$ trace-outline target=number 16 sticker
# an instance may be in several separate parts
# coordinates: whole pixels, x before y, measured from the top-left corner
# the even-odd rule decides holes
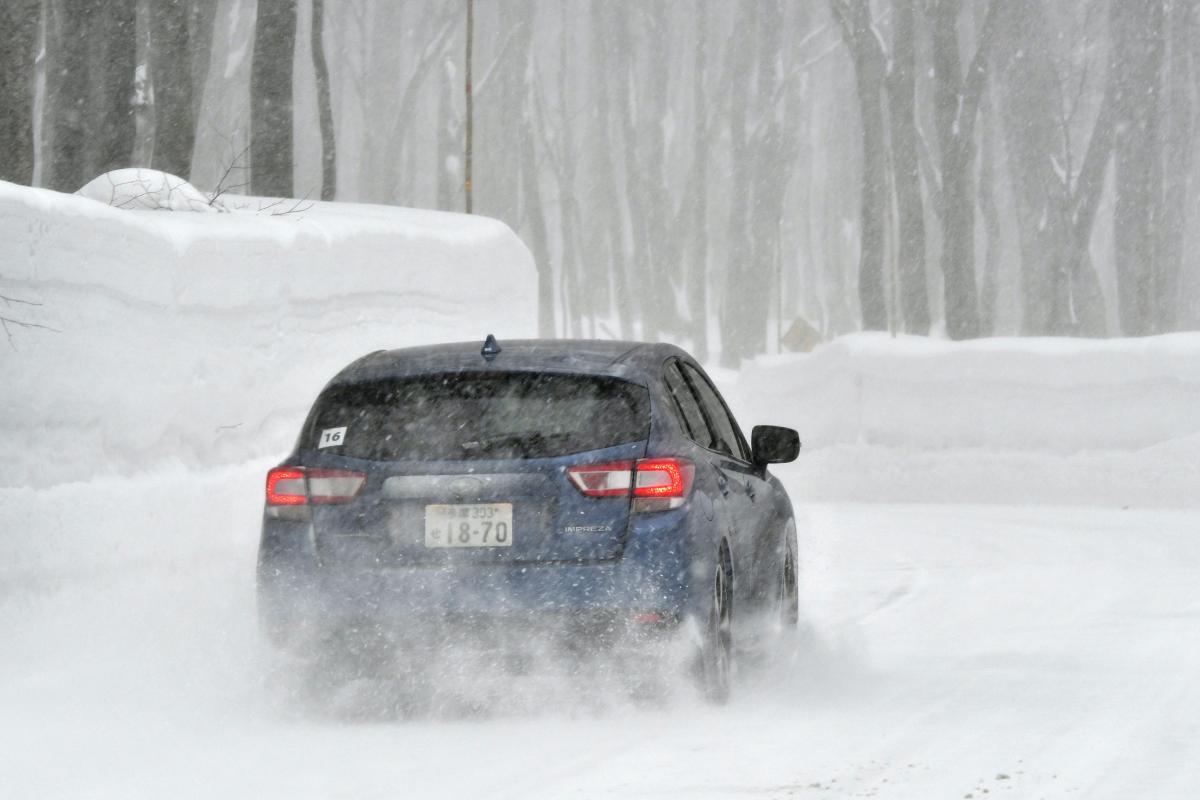
[[[343,445],[347,428],[346,426],[339,427],[324,429],[321,434],[318,448],[322,448]]]

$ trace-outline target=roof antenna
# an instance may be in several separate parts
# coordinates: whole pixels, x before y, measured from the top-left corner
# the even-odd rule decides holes
[[[489,363],[494,360],[496,356],[500,353],[502,349],[493,334],[489,333],[486,338],[480,352],[483,358]]]

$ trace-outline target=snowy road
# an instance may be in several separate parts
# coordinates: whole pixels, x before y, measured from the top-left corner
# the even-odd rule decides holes
[[[748,676],[731,708],[717,710],[681,703],[657,712],[620,706],[597,712],[556,698],[546,710],[406,722],[331,722],[289,716],[268,700],[276,690],[254,630],[252,584],[259,482],[263,464],[222,471],[105,479],[42,491],[0,490],[0,740],[0,797],[212,797],[767,798],[1196,797],[1200,787],[1200,513],[1039,507],[817,505],[804,509],[802,599],[813,628],[812,649],[789,673]]]

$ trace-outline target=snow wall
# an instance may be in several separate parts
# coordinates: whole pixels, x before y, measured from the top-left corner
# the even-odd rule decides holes
[[[242,207],[230,215],[124,211],[72,196],[0,183],[0,295],[42,304],[0,303],[0,314],[56,329],[10,327],[12,342],[0,342],[0,430],[6,444],[0,485],[33,487],[170,468],[222,467],[278,457],[290,449],[303,415],[324,382],[345,363],[373,349],[477,337],[493,331],[502,339],[536,335],[536,274],[529,252],[504,224],[485,218],[366,205],[307,203],[291,214],[292,204],[233,197]],[[714,373],[745,426],[767,421],[796,427],[805,445],[798,462],[776,468],[790,475],[797,500],[1036,503],[1136,506],[1200,506],[1200,333],[1131,340],[996,339],[965,343],[859,333],[823,346],[811,354],[762,357],[739,371]]]
[[[747,427],[759,421],[796,427],[804,444],[799,461],[779,468],[796,475],[801,498],[828,500],[1079,504],[1113,506],[1200,506],[1200,333],[1186,333],[1136,339],[1089,340],[1025,338],[954,342],[864,333],[843,337],[808,354],[763,357],[743,369],[736,382],[725,376],[731,402]]]
[[[47,328],[8,326],[9,341],[0,341],[0,433],[5,443],[0,486],[42,486],[112,474],[131,474],[169,466],[214,466],[287,453],[313,398],[327,380],[350,360],[373,350],[495,334],[501,339],[536,335],[536,271],[529,251],[505,224],[490,218],[377,206],[229,198],[235,212],[201,214],[118,210],[88,199],[0,182],[0,296],[0,315]]]

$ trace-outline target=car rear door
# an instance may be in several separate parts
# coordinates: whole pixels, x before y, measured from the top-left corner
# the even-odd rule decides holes
[[[318,551],[325,561],[380,567],[605,560],[619,556],[628,528],[630,497],[586,497],[572,482],[570,468],[589,464],[629,464],[645,455],[650,416],[648,389],[641,385],[608,376],[491,371],[480,373],[453,373],[381,380],[331,388],[320,398],[307,428],[302,454],[308,467],[365,474],[361,492],[349,503],[314,505],[312,518]]]
[[[768,601],[773,580],[770,570],[774,567],[774,534],[770,526],[773,506],[772,486],[752,463],[749,446],[723,400],[707,376],[695,365],[681,361],[682,372],[693,391],[713,437],[710,447],[721,455],[716,464],[723,482],[722,491],[725,495],[732,518],[736,552],[741,575],[735,575],[735,598],[745,606],[759,607]]]

